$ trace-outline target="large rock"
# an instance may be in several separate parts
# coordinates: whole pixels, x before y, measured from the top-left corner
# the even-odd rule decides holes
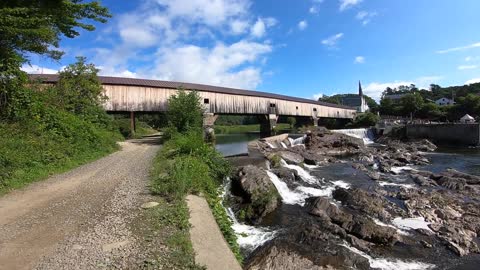
[[[398,237],[395,229],[388,227],[378,225],[364,215],[354,215],[341,210],[335,205],[329,202],[328,198],[320,197],[308,198],[306,202],[306,208],[309,213],[324,219],[322,220],[328,219],[333,223],[345,230],[345,232],[356,237],[369,242],[377,244],[384,244],[393,245],[398,239]]]
[[[251,223],[259,223],[263,217],[269,213],[273,212],[281,202],[280,197],[277,190],[271,181],[265,170],[259,168],[251,165],[238,168],[235,174],[232,178],[232,187],[231,194],[237,198],[237,204],[232,207],[236,212],[238,217],[241,219]]]
[[[297,171],[295,170],[283,167],[279,167],[277,168],[271,169],[271,172],[278,176],[281,180],[285,182],[290,189],[294,189],[299,185],[297,181],[299,180],[299,177]]]
[[[280,151],[276,153],[276,154],[280,156],[286,163],[291,164],[297,165],[303,163],[304,161],[304,159],[302,155],[289,151]]]

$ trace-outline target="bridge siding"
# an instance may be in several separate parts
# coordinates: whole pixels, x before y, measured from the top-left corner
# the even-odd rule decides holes
[[[353,118],[356,111],[353,109],[348,109],[324,106],[324,105],[296,102],[279,99],[219,93],[199,91],[198,92],[202,99],[209,98],[209,112],[220,114],[268,114],[270,111],[270,103],[276,104],[276,110],[278,115],[293,116],[314,116],[313,108],[317,109],[316,117],[345,118]],[[113,85],[103,85],[108,100],[104,106],[107,111],[166,111],[167,100],[171,96],[176,94],[176,89],[159,88],[135,86]]]

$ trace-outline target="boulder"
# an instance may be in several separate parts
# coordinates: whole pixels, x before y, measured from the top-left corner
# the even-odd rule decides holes
[[[289,151],[280,151],[276,153],[278,155],[289,164],[293,164],[296,165],[300,164],[304,162],[304,159],[302,155]]]
[[[277,168],[271,169],[271,172],[278,176],[281,179],[287,184],[290,189],[295,189],[298,185],[297,180],[299,180],[299,177],[297,171],[295,170],[283,167],[279,167]]]
[[[277,190],[271,181],[266,171],[257,167],[250,165],[238,168],[232,179],[231,192],[233,196],[237,197],[237,205],[232,206],[236,212],[238,217],[241,219],[251,223],[259,223],[263,217],[269,213],[273,212],[281,202],[280,197]]]

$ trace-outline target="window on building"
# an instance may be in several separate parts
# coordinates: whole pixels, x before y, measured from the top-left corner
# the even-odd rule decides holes
[[[313,111],[316,112],[317,112],[317,108],[313,108]]]
[[[204,99],[204,104],[209,104],[209,99],[207,98]]]

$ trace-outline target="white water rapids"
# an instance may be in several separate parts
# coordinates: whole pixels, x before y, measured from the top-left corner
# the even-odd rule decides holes
[[[362,129],[346,129],[336,130],[332,130],[332,132],[344,134],[353,137],[357,138],[362,139],[365,145],[373,144],[374,142],[374,134],[372,129],[364,128],[360,128]]]

